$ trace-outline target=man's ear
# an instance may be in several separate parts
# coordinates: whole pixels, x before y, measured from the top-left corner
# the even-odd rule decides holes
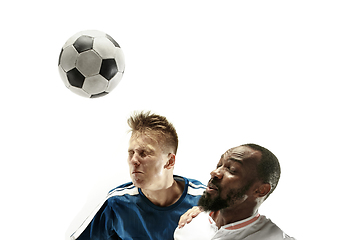
[[[175,154],[171,153],[169,153],[168,156],[168,160],[164,167],[165,169],[169,169],[174,168],[175,162]]]
[[[263,183],[265,184],[261,184],[256,190],[255,193],[256,197],[257,197],[261,198],[266,196],[270,191],[271,189],[271,185],[268,183]]]

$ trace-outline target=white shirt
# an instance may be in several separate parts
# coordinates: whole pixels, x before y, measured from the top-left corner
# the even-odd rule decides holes
[[[193,239],[200,240],[226,240],[231,239],[238,240],[242,239],[251,240],[284,240],[282,239],[291,240],[296,240],[288,236],[270,220],[263,216],[257,213],[249,218],[222,226],[219,230],[211,216],[213,213],[205,212],[201,212],[198,216],[193,219],[189,224],[187,224],[181,229],[177,228],[174,233],[174,240],[189,240]]]

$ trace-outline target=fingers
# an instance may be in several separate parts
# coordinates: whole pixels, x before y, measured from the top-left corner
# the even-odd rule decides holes
[[[190,209],[181,216],[178,225],[178,227],[181,228],[192,221],[192,219],[196,217],[202,210],[201,211],[200,207],[194,206],[194,207]]]

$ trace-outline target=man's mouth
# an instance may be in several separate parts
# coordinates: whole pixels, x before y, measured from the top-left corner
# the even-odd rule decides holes
[[[137,182],[138,181],[144,177],[142,176],[144,173],[144,172],[137,170],[133,170],[131,173],[133,181]]]
[[[210,182],[209,182],[207,186],[206,191],[209,193],[218,191],[218,187],[214,184]]]

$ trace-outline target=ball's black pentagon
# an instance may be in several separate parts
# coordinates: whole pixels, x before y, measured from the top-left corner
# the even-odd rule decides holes
[[[106,37],[116,46],[114,47],[119,47],[120,49],[120,46],[110,35],[106,34]]]
[[[70,85],[75,87],[82,88],[83,84],[84,84],[85,76],[84,76],[75,68],[73,68],[73,69],[67,72],[67,77],[70,84]]]
[[[59,56],[58,63],[58,67],[60,64],[60,62],[63,51],[63,48],[62,48]]]
[[[101,92],[103,93],[95,94],[91,95],[90,98],[96,98],[101,97],[108,94],[108,92]]]
[[[102,62],[99,74],[101,75],[108,80],[109,80],[115,76],[118,71],[117,65],[115,59],[103,59]]]
[[[93,45],[94,38],[93,40],[93,38],[89,36],[84,35],[82,36],[81,36],[75,41],[73,45],[78,52],[79,53],[92,49]]]

